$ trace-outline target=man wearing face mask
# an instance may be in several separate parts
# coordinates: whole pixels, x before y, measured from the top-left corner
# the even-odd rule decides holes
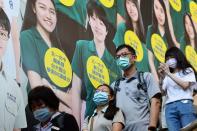
[[[162,80],[162,89],[165,95],[166,95],[165,106],[165,117],[167,121],[167,126],[169,131],[179,131],[180,129],[196,119],[195,109],[192,103],[193,101],[193,96],[192,98],[194,88],[196,87],[192,86],[196,83],[195,73],[191,66],[186,59],[186,58],[182,52],[177,47],[173,47],[169,49],[168,49],[165,55],[165,57],[166,63],[160,63],[159,67],[158,72]]]
[[[29,92],[28,99],[29,107],[31,111],[32,111],[34,116],[40,123],[36,125],[33,131],[57,131],[55,130],[62,131],[66,131],[64,130],[73,131],[79,131],[79,129],[76,121],[74,117],[71,115],[64,112],[59,112],[58,110],[59,104],[59,100],[52,90],[50,88],[43,86],[40,86],[36,87]]]
[[[161,95],[160,90],[158,84],[154,81],[153,77],[150,73],[146,72],[144,72],[142,76],[143,78],[139,79],[140,73],[141,72],[138,72],[136,68],[135,63],[137,57],[135,51],[132,47],[129,46],[124,44],[124,45],[119,46],[116,50],[116,59],[118,66],[122,69],[123,73],[123,74],[122,78],[112,83],[112,86],[116,92],[117,107],[119,107],[122,111],[125,117],[125,126],[124,131],[143,131],[147,130],[151,131],[155,131],[156,129],[159,116],[160,106],[160,101]],[[143,83],[139,81],[144,81]]]

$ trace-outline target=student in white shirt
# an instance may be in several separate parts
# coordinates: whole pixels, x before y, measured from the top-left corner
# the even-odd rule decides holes
[[[191,65],[187,62],[186,58],[182,52],[177,48],[175,47],[171,47],[173,48],[168,49],[165,55],[165,57],[166,63],[160,63],[159,69],[158,71],[160,75],[164,77],[163,81],[162,88],[166,95],[165,108],[165,116],[167,123],[167,124],[169,131],[178,131],[178,130],[196,119],[196,116],[194,107],[192,103],[193,101],[193,96],[192,98],[193,92],[193,88],[191,88],[195,83],[196,82],[195,73]]]

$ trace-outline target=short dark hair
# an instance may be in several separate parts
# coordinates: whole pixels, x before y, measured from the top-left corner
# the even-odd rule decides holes
[[[7,15],[6,14],[2,8],[0,8],[0,26],[7,31],[8,31],[8,36],[10,33],[11,27],[10,22]]]
[[[136,55],[136,53],[134,49],[130,46],[125,44],[121,44],[123,45],[118,46],[116,50],[116,53],[120,50],[124,48],[126,48],[134,55]]]
[[[54,93],[49,87],[43,86],[38,86],[36,87],[29,92],[28,97],[28,102],[30,110],[32,111],[32,104],[35,103],[40,103],[38,102],[43,101],[46,106],[54,110],[58,110],[59,106],[59,102],[60,102],[56,95]]]
[[[108,51],[113,55],[115,54],[115,46],[112,40],[113,40],[115,33],[115,29],[112,24],[108,21],[106,12],[105,12],[104,8],[100,4],[95,1],[97,0],[89,0],[89,2],[87,4],[87,12],[89,17],[91,17],[95,14],[99,19],[100,20],[103,22],[105,26],[108,33],[107,34],[105,40],[105,45]],[[90,33],[89,34],[89,38],[92,38],[92,40],[94,36],[93,35],[92,28],[91,30],[90,25],[89,23],[87,29]]]
[[[109,31],[110,25],[110,24],[107,19],[107,16],[103,8],[104,7],[102,7],[97,3],[95,2],[97,1],[89,1],[87,5],[87,10],[89,18],[90,17],[92,17],[94,13],[95,13],[95,14],[105,25],[107,30]]]

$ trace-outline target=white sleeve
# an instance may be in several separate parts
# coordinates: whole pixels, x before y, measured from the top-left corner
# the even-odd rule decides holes
[[[190,68],[189,69],[190,72],[183,77],[183,81],[188,82],[196,82],[196,79],[194,71]]]

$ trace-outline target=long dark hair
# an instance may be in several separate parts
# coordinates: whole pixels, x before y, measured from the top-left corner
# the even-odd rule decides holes
[[[132,20],[129,16],[126,6],[126,1],[130,1],[135,4],[136,7],[138,12],[138,16],[137,27],[135,34],[136,33],[140,40],[141,41],[145,43],[145,34],[143,22],[141,13],[139,5],[138,0],[125,0],[124,3],[126,11],[126,26],[127,30],[129,29],[133,31],[134,31],[134,26],[133,28]]]
[[[111,87],[107,84],[101,84],[103,85],[99,85],[97,88],[101,87],[99,86],[104,86],[108,87],[108,88],[110,92],[110,96],[115,97],[113,99],[109,101],[107,110],[105,111],[104,116],[105,118],[109,120],[113,120],[114,117],[117,112],[118,110],[119,112],[119,108],[117,107],[116,106],[116,96],[114,95],[116,95]]]
[[[37,0],[27,0],[26,8],[25,12],[24,19],[21,31],[23,31],[36,26],[37,20],[35,13],[33,11],[33,7],[35,7],[35,4]],[[50,32],[50,39],[53,45],[53,46],[58,47],[62,49],[64,49],[61,46],[60,40],[58,38],[58,32],[56,26],[54,30],[51,34]],[[51,1],[55,8],[55,4],[53,0],[51,0]]]
[[[187,69],[188,68],[190,67],[193,68],[189,63],[186,58],[182,51],[178,48],[176,47],[173,47],[169,48],[166,52],[165,56],[165,60],[170,57],[172,57],[176,59],[177,61],[177,69],[178,69],[182,70],[184,74],[185,74],[189,73]],[[193,70],[195,71],[194,68]]]
[[[195,29],[194,24],[191,18],[191,15],[189,13],[185,13],[183,19],[184,27],[185,35],[184,36],[186,41],[186,45],[190,45],[190,41],[189,36],[186,30],[185,23],[186,16],[188,16],[189,19],[192,25],[193,30],[195,35],[194,41],[195,41],[194,47],[197,51],[196,47],[197,49],[197,33]]]
[[[113,55],[115,55],[115,45],[113,44],[113,40],[114,34],[112,30],[113,30],[113,25],[109,23],[109,20],[108,22],[106,14],[105,12],[103,8],[103,7],[96,3],[96,1],[92,0],[90,0],[87,5],[87,10],[89,18],[91,16],[93,16],[94,12],[98,18],[104,23],[108,32],[106,36],[105,43],[105,45],[108,51]],[[89,31],[92,32],[88,35],[92,35],[91,36],[93,39],[93,34],[91,28],[90,30],[90,25],[88,24]]]
[[[168,20],[166,10],[165,4],[164,4],[163,0],[158,0],[162,7],[164,11],[165,15],[165,19],[164,28],[167,41],[168,47],[168,48],[176,46],[175,45],[175,43],[173,42],[169,28]],[[152,17],[153,17],[152,20],[152,28],[153,26],[152,34],[155,33],[157,33],[158,29],[158,22],[155,14],[154,7],[154,1],[156,0],[153,0],[152,13],[153,14]]]

